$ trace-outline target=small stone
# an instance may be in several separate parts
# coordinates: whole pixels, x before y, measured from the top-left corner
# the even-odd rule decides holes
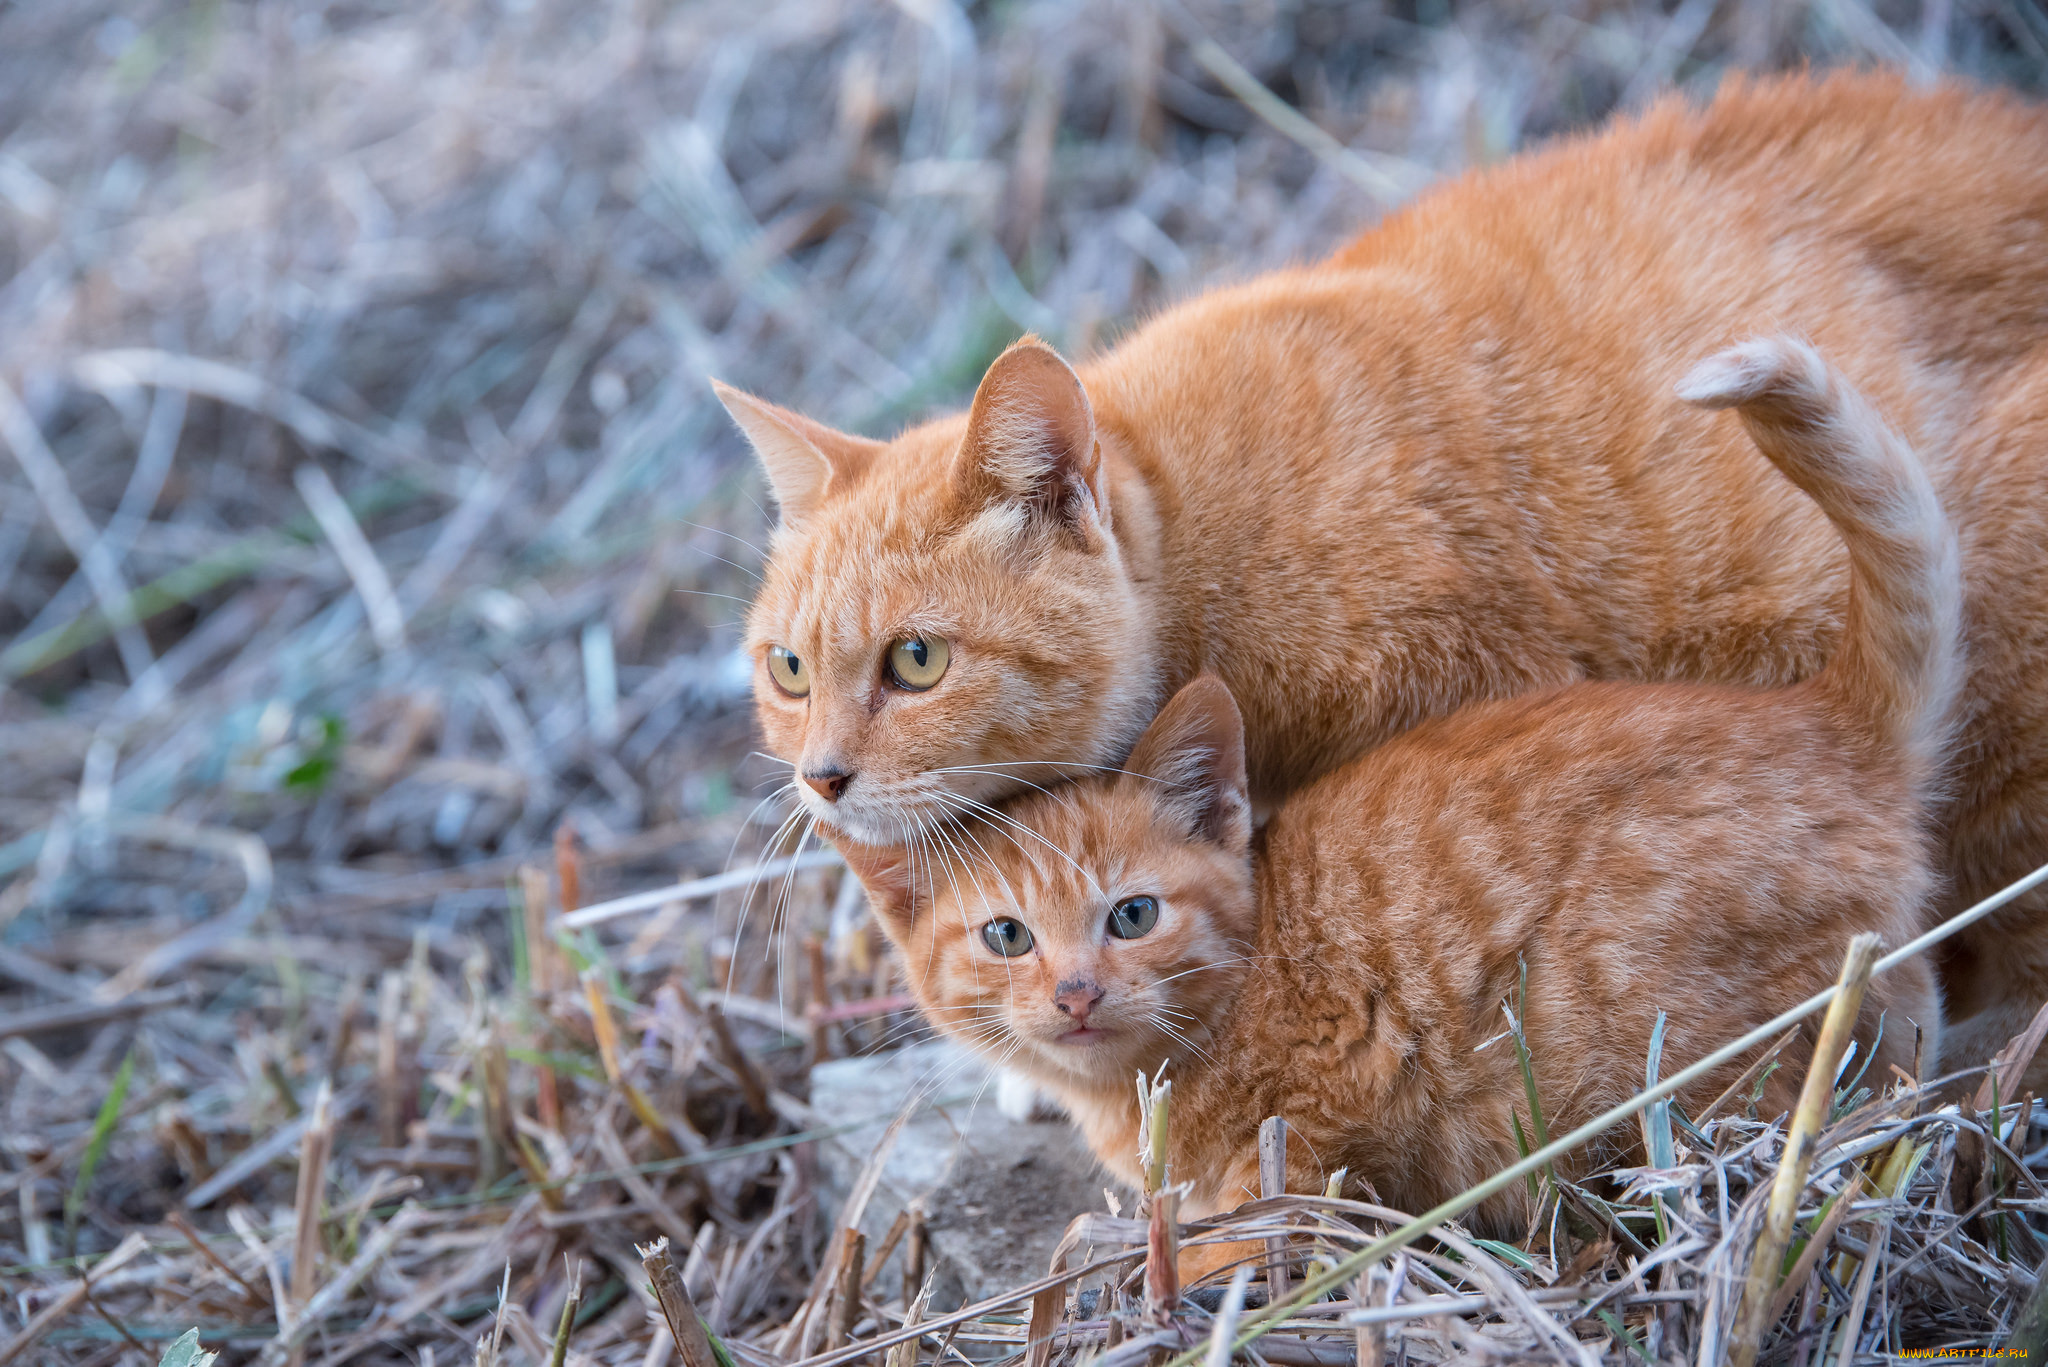
[[[820,1172],[835,1217],[890,1121],[915,1096],[933,1096],[938,1102],[910,1118],[897,1138],[860,1224],[873,1245],[911,1200],[922,1198],[939,1275],[934,1291],[934,1310],[952,1308],[1043,1276],[1069,1222],[1083,1213],[1102,1208],[1103,1169],[1067,1119],[1014,1121],[992,1104],[992,1070],[984,1061],[947,1041],[914,1045],[898,1052],[833,1061],[812,1069],[810,1105],[824,1123],[837,1124],[872,1116],[876,1123],[820,1142]],[[900,1267],[901,1247],[890,1259]]]

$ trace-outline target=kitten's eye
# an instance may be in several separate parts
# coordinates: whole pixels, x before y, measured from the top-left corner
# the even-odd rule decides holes
[[[984,941],[993,952],[1004,957],[1013,957],[1026,953],[1032,948],[1033,940],[1031,933],[1021,922],[1011,918],[999,918],[984,927],[982,934]]]
[[[1147,934],[1157,924],[1159,909],[1156,897],[1140,896],[1127,899],[1117,904],[1113,910],[1108,925],[1109,933],[1116,938],[1135,939]]]
[[[941,680],[947,669],[950,655],[948,643],[942,638],[931,636],[915,636],[895,643],[890,649],[888,656],[889,669],[896,682],[904,688],[914,691],[928,690]]]
[[[782,692],[789,696],[801,698],[810,692],[811,684],[806,667],[799,657],[783,646],[770,646],[767,656],[767,667],[771,678]]]

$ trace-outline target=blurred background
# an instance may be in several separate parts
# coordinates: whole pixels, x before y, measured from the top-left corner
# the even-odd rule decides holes
[[[761,480],[706,384],[714,376],[870,436],[965,399],[988,359],[1027,329],[1085,357],[1163,304],[1213,283],[1319,255],[1428,185],[1676,90],[1703,99],[1728,72],[1850,62],[2037,91],[2048,81],[2048,16],[2035,0],[1697,0],[1652,4],[853,0],[86,3],[0,3],[0,1040],[0,1279],[104,1249],[166,1215],[337,1087],[335,1186],[376,1209],[405,1183],[475,1188],[597,1160],[577,1119],[644,1069],[647,1094],[709,1138],[792,1132],[807,1066],[823,1054],[882,1047],[904,1023],[879,1008],[821,1040],[810,1005],[892,999],[840,873],[815,861],[567,931],[551,917],[618,893],[756,867],[778,825],[734,647],[769,523]],[[211,1228],[240,1199],[261,1238],[290,1225],[293,1145],[188,1210]],[[703,1199],[717,1239],[746,1237],[801,1184],[769,1156]],[[472,1135],[475,1086],[513,1050],[500,1098],[563,1145],[522,1154],[511,1118]],[[803,1221],[788,1223],[790,1273],[727,1315],[727,1327],[776,1322],[805,1292]],[[696,999],[664,1018],[661,983],[722,998],[756,1064],[721,1053]],[[135,1350],[98,1322],[44,1345],[79,1362]],[[676,1048],[604,1057],[601,1012]],[[747,1108],[741,1084],[755,1065],[791,1105]]]

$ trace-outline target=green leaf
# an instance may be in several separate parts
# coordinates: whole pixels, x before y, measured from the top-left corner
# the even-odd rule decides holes
[[[64,1213],[67,1229],[75,1232],[94,1173],[104,1154],[118,1122],[133,1077],[134,1055],[132,1048],[118,1070],[111,1088],[98,1113],[76,1178],[65,1203]]]
[[[513,982],[530,995],[532,991],[530,952],[526,937],[526,912],[524,890],[516,879],[507,877],[507,924],[511,948]]]
[[[1675,1165],[1675,1147],[1671,1121],[1671,1102],[1667,1099],[1654,1104],[1645,1112],[1650,1164],[1663,1170]],[[1646,1063],[1646,1087],[1655,1087],[1658,1083],[1667,1022],[1666,1012],[1659,1010],[1656,1017]]]
[[[1689,1119],[1681,1108],[1672,1101],[1670,1115],[1676,1128],[1686,1134],[1689,1143],[1696,1149],[1702,1152],[1711,1152],[1714,1147],[1713,1141]]]
[[[1508,1243],[1486,1238],[1475,1238],[1470,1241],[1476,1246],[1484,1249],[1514,1266],[1523,1269],[1531,1269],[1535,1267],[1535,1262],[1526,1252]]]
[[[508,1059],[537,1067],[546,1066],[562,1073],[567,1073],[598,1081],[606,1079],[603,1070],[579,1055],[517,1047],[507,1047],[506,1052]]]
[[[311,794],[319,793],[338,768],[345,741],[345,725],[339,716],[329,713],[321,716],[316,723],[319,733],[308,756],[284,774],[282,781],[288,791]]]
[[[1780,1060],[1773,1059],[1760,1073],[1752,1087],[1746,1103],[1748,1118],[1753,1120],[1757,1118],[1757,1108],[1769,1078],[1781,1067]]]
[[[1647,1160],[1652,1167],[1663,1170],[1675,1165],[1675,1147],[1671,1119],[1671,1102],[1667,1099],[1652,1104],[1642,1114]],[[1667,1014],[1661,1009],[1657,1013],[1646,1058],[1645,1088],[1654,1088],[1658,1083],[1667,1024]],[[1661,1193],[1652,1192],[1650,1196],[1650,1206],[1656,1217],[1656,1226],[1660,1244],[1669,1236]]]
[[[189,1329],[167,1348],[160,1359],[159,1367],[209,1367],[219,1357],[218,1353],[205,1351],[200,1346],[198,1328]]]
[[[1510,1116],[1513,1133],[1520,1157],[1526,1159],[1531,1151],[1517,1111],[1511,1107]],[[1538,1200],[1540,1191],[1539,1178],[1534,1172],[1527,1174],[1525,1179],[1532,1207]]]
[[[1550,1142],[1534,1076],[1532,1055],[1526,1037],[1526,963],[1518,956],[1519,975],[1512,1034],[1523,1077],[1526,1097],[1531,1109],[1531,1122],[1536,1148],[1547,1147]]]
[[[737,1367],[735,1361],[717,1334],[711,1332],[709,1325],[704,1325],[707,1338],[720,1367]]]
[[[1518,981],[1515,1000],[1511,1013],[1511,1033],[1522,1075],[1526,1099],[1530,1108],[1534,1148],[1547,1147],[1550,1141],[1534,1075],[1532,1054],[1526,1038],[1527,986],[1526,962],[1518,954]],[[1559,1184],[1554,1164],[1546,1163],[1542,1170],[1551,1187],[1555,1190]],[[1521,1136],[1518,1129],[1518,1142],[1524,1145],[1524,1157],[1530,1150],[1530,1140]],[[1540,1191],[1532,1173],[1530,1179],[1532,1197]]]
[[[1846,1191],[1846,1187],[1829,1195],[1822,1203],[1807,1227],[1807,1232],[1791,1239],[1782,1258],[1782,1264],[1778,1275],[1781,1281],[1789,1273],[1810,1241],[1812,1234],[1824,1224],[1829,1214]]]
[[[1602,1309],[1597,1312],[1598,1316],[1617,1337],[1641,1361],[1651,1367],[1656,1366],[1640,1342],[1634,1335],[1611,1310]]]

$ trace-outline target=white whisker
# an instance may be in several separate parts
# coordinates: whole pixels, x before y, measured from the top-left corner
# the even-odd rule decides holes
[[[1082,879],[1096,896],[1106,901],[1106,894],[1091,872],[1085,869],[1069,854],[1033,828],[992,806],[958,794],[947,794],[942,798],[970,812],[983,815],[1029,836],[1043,847],[1057,855]]]
[[[1290,960],[1290,956],[1266,955],[1268,956],[1239,956],[1218,960],[1193,967],[1157,980],[1160,985],[1203,971],[1207,971],[1240,963],[1248,963],[1266,960]]]
[[[765,561],[768,557],[761,547],[743,537],[723,529],[683,519],[684,525],[727,537],[752,551],[760,560]]]
[[[1016,777],[1005,771],[1016,766],[1064,768],[1072,768],[1137,778],[1152,782],[1164,782],[1149,775],[1115,766],[1060,760],[1038,760],[1034,761],[1014,761],[998,764],[965,765],[937,767],[928,771],[934,773],[969,772],[994,772],[1006,777]]]
[[[756,570],[713,552],[705,551],[699,551],[705,556],[736,569],[745,574],[759,584],[764,582],[762,575]]]

